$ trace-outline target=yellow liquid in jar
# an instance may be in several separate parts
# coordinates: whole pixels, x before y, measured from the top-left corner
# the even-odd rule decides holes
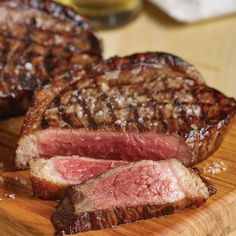
[[[112,27],[126,22],[133,18],[139,11],[141,7],[141,0],[86,0],[56,0],[66,5],[73,6],[81,15],[85,16],[91,20],[94,25],[100,28],[103,27]]]

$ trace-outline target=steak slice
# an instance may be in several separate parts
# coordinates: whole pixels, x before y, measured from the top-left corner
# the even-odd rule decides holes
[[[34,90],[42,87],[53,80],[58,79],[62,76],[68,78],[67,70],[75,65],[80,69],[90,67],[92,62],[97,62],[101,57],[101,49],[99,40],[96,34],[85,20],[73,10],[57,3],[47,0],[2,0],[0,3],[0,119],[16,115],[24,114],[29,107],[32,96]]]
[[[102,159],[133,161],[147,159],[156,160],[174,158],[181,160],[185,165],[190,166],[205,159],[218,148],[228,127],[232,121],[236,110],[236,103],[233,98],[229,98],[218,91],[207,86],[198,72],[190,65],[179,58],[165,53],[143,53],[120,58],[116,57],[95,66],[92,71],[86,74],[78,81],[70,85],[48,102],[43,101],[39,98],[37,104],[27,113],[21,137],[18,144],[16,162],[18,168],[26,168],[29,160],[33,157],[40,157],[49,158],[59,155],[76,155]],[[47,92],[42,89],[40,97]],[[74,72],[74,76],[81,76],[79,73]]]
[[[92,230],[96,230],[114,227],[121,224],[157,217],[169,214],[177,210],[192,206],[200,206],[207,200],[209,196],[215,193],[215,188],[192,169],[188,169],[175,159],[170,159],[163,161],[141,161],[131,163],[109,170],[95,179],[92,179],[74,187],[68,191],[64,199],[59,204],[52,218],[57,233],[64,231],[64,233],[69,234]]]
[[[30,168],[32,185],[35,196],[45,199],[52,199],[61,198],[64,194],[67,189],[73,185],[81,183],[89,179],[94,178],[103,173],[107,170],[127,163],[123,161],[101,160],[95,159],[76,156],[65,157],[61,156],[57,156],[47,160],[42,158],[33,159],[30,163]]]

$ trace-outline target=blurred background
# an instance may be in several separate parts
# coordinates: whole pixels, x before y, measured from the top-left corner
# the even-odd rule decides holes
[[[230,0],[221,1],[217,0],[180,0],[167,0],[163,1],[157,0],[148,1],[134,0],[109,0],[105,1],[95,0],[62,0],[63,3],[73,5],[83,15],[89,18],[93,22],[94,26],[99,32],[104,41],[104,54],[106,58],[116,55],[125,55],[137,52],[148,51],[166,51],[177,55],[185,59],[196,66],[204,76],[208,84],[222,91],[230,96],[236,97],[236,13],[236,0]]]

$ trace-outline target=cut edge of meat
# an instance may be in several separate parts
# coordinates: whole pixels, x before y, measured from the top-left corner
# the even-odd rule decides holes
[[[96,132],[79,130],[61,129],[54,129],[50,129],[42,130],[20,139],[19,146],[17,149],[17,153],[16,162],[17,168],[22,169],[27,168],[28,163],[32,158],[37,157],[51,158],[59,155],[63,156],[74,155],[85,156],[97,159],[112,160],[134,161],[143,160],[141,159],[161,160],[171,158],[176,158],[182,161],[186,165],[191,165],[191,152],[180,136],[173,134],[173,135],[149,133],[145,133],[101,132],[102,131]],[[87,147],[89,143],[90,148]]]
[[[142,161],[134,163],[130,163],[125,165],[108,171],[95,179],[89,180],[79,185],[74,187],[68,191],[64,199],[58,204],[56,211],[52,217],[52,221],[56,229],[57,233],[63,232],[72,234],[90,230],[96,230],[114,227],[118,225],[165,215],[173,213],[176,210],[180,210],[184,208],[193,206],[198,207],[202,205],[211,195],[215,194],[216,190],[212,184],[201,176],[200,177],[198,171],[186,168],[176,160],[171,159],[166,161],[159,161],[159,163],[170,163],[170,166],[179,184],[178,188],[185,193],[183,197],[177,198],[170,202],[150,204],[147,202],[143,202],[143,204],[135,205],[128,205],[126,201],[122,203],[126,205],[109,205],[110,201],[107,201],[107,207],[103,208],[99,205],[95,205],[91,207],[89,195],[87,196],[86,189],[92,189],[93,185],[109,176],[109,180],[111,174],[115,172],[122,173],[124,169],[134,165],[141,165],[147,163],[151,165],[156,162],[148,161]],[[96,197],[100,197],[99,193]]]

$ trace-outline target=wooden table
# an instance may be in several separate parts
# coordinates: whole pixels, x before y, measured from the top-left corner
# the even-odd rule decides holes
[[[184,25],[175,22],[149,4],[145,4],[143,13],[134,21],[122,28],[110,31],[102,31],[100,36],[104,37],[105,56],[109,57],[116,54],[121,55],[144,51],[167,51],[178,55],[192,63],[204,74],[207,83],[219,89],[228,95],[236,97],[236,15],[193,25]],[[236,122],[232,128],[220,149],[206,161],[198,165],[201,170],[218,158],[224,161],[229,168],[226,172],[216,175],[208,175],[219,190],[201,209],[187,209],[179,213],[169,216],[120,226],[111,230],[88,232],[79,236],[117,236],[121,235],[138,236],[150,235],[161,236],[224,236],[230,233],[230,236],[234,236],[236,227]],[[0,184],[0,197],[4,199],[0,200],[0,236],[46,236],[53,235],[54,230],[50,222],[50,217],[54,210],[56,202],[39,200],[32,196],[32,191],[27,171],[14,172],[14,155],[17,138],[23,118],[15,118],[10,120],[0,122],[0,162],[4,162],[4,169],[0,171],[0,175],[4,177],[5,182]],[[15,200],[4,197],[4,193],[8,194],[15,193]]]

